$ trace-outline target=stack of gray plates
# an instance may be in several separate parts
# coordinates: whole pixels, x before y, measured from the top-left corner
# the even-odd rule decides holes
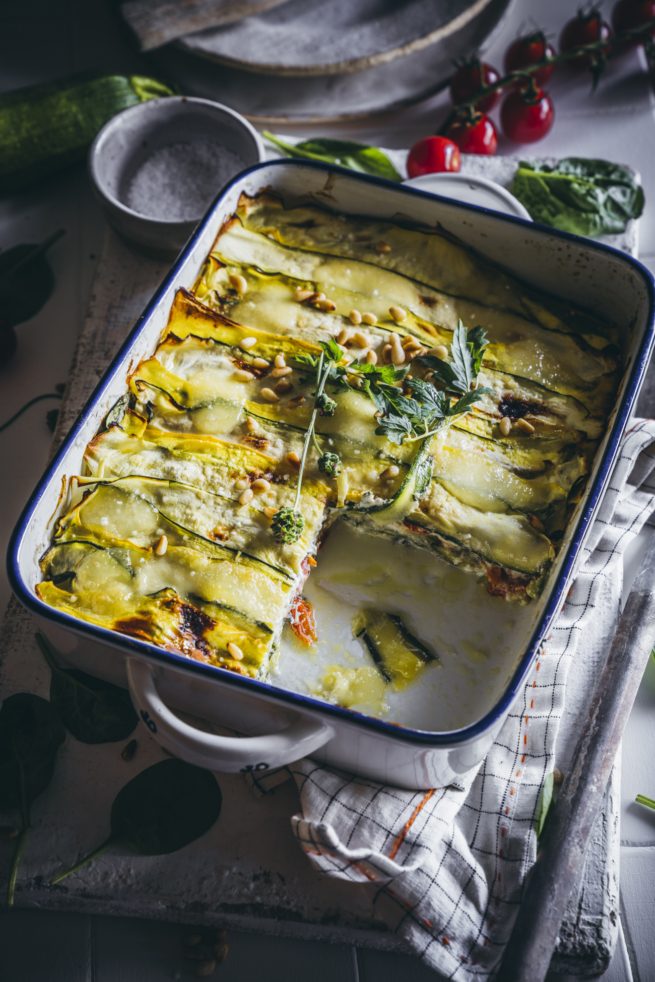
[[[168,42],[154,54],[159,69],[177,81],[182,92],[214,99],[227,104],[258,123],[320,123],[368,117],[412,104],[438,91],[451,73],[454,61],[479,48],[503,18],[511,0],[287,0],[211,0],[184,0],[176,6],[165,0],[130,0],[122,9],[145,50]],[[177,27],[166,21],[166,11],[195,9],[200,17],[210,6],[215,26],[174,39]],[[134,16],[149,3],[148,25]],[[188,16],[181,29],[193,28],[199,21]],[[155,21],[152,13],[158,5],[162,8]]]

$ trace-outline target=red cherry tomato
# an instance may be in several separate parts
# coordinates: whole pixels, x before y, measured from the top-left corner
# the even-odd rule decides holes
[[[627,30],[635,29],[655,19],[655,0],[619,0],[612,9],[612,27],[617,34]],[[631,47],[640,43],[636,40],[623,43],[622,47]],[[650,34],[655,37],[655,30]]]
[[[553,103],[549,95],[540,89],[531,87],[528,89],[512,91],[506,97],[501,107],[501,122],[504,134],[511,140],[518,143],[530,143],[535,142],[545,137],[552,127],[554,119],[554,110]]]
[[[483,155],[492,155],[496,153],[497,145],[497,131],[492,121],[487,115],[478,115],[470,119],[463,117],[456,118],[448,127],[447,136],[456,143],[460,150],[464,153]]]
[[[420,140],[412,146],[407,159],[407,171],[410,178],[432,173],[443,172],[459,172],[461,164],[460,148],[452,140],[441,136],[431,136]]]
[[[510,45],[505,53],[504,66],[506,73],[518,71],[532,66],[548,58],[554,57],[556,53],[554,48],[547,40],[543,31],[536,31],[530,34],[515,39]],[[540,69],[531,76],[538,84],[542,85],[546,83],[553,73],[555,66],[551,64]]]
[[[612,32],[610,26],[604,21],[600,12],[596,7],[589,10],[580,10],[577,15],[565,24],[560,35],[559,44],[561,52],[569,52],[585,45],[601,41],[609,42],[601,48],[601,54],[606,55],[609,51]],[[597,57],[590,53],[581,55],[578,63],[589,66],[593,64]]]
[[[461,64],[457,69],[451,80],[450,91],[452,102],[456,105],[467,102],[482,88],[493,84],[499,80],[500,76],[496,69],[489,64],[475,58]],[[475,105],[476,110],[485,113],[491,110],[498,101],[500,96],[500,92],[493,92],[478,101]]]

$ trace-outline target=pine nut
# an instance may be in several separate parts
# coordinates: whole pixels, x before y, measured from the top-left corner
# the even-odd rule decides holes
[[[387,364],[391,362],[392,345],[388,343],[383,346],[382,351],[382,359],[383,363]]]
[[[401,323],[405,320],[407,316],[407,312],[402,308],[395,305],[390,306],[388,311],[391,318],[397,323]]]
[[[378,254],[387,254],[391,252],[392,248],[390,244],[384,241],[379,241],[376,247]]]
[[[310,289],[296,288],[295,293],[295,298],[297,301],[302,303],[310,298],[315,296],[315,291]]]
[[[397,465],[393,464],[385,469],[380,475],[381,480],[390,480],[395,478],[400,474],[400,469]]]
[[[353,341],[358,347],[362,349],[367,348],[369,343],[369,339],[363,333],[358,331],[353,336]]]
[[[270,367],[270,362],[264,358],[257,357],[252,360],[253,367],[260,369],[266,369]]]
[[[286,378],[282,378],[275,384],[274,389],[275,392],[281,395],[287,393],[292,390],[293,384],[290,380]]]
[[[239,347],[245,350],[249,350],[257,344],[257,338],[249,336],[242,339],[239,343]]]
[[[197,977],[208,977],[214,974],[217,966],[217,963],[215,959],[210,959],[199,962],[196,968],[195,973]]]
[[[404,364],[406,360],[406,356],[404,351],[400,345],[396,346],[392,346],[391,357],[392,363],[397,366]]]
[[[236,643],[232,642],[228,642],[226,646],[228,654],[232,657],[238,660],[242,660],[244,656],[242,650]]]
[[[287,462],[295,466],[300,466],[301,459],[297,452],[292,451],[286,454],[286,458]]]
[[[238,274],[229,274],[229,280],[230,284],[240,295],[246,294],[248,286],[246,278],[242,275]]]
[[[378,357],[377,353],[373,350],[369,350],[366,355],[366,359],[365,359],[367,363],[375,365],[378,361]]]
[[[428,354],[440,359],[441,360],[446,360],[448,353],[448,348],[444,345],[436,345],[428,350]]]
[[[359,326],[362,322],[362,315],[358,309],[352,309],[349,313],[348,317],[351,323],[355,326]]]
[[[274,360],[274,364],[275,368],[282,368],[286,367],[286,360],[284,354],[280,352],[275,356]]]
[[[377,322],[377,317],[374,313],[370,312],[365,312],[361,314],[362,318],[362,322],[369,326],[374,326]]]
[[[259,478],[254,481],[252,485],[252,489],[255,494],[261,494],[266,492],[270,490],[271,484],[267,479],[263,478]]]
[[[272,388],[265,387],[260,390],[260,396],[265,400],[269,402],[273,403],[278,401],[278,397]]]
[[[242,491],[249,487],[249,482],[248,478],[243,477],[236,480],[234,484],[234,488],[238,491]]]
[[[512,427],[512,423],[510,417],[505,416],[500,419],[499,425],[499,429],[501,434],[505,437],[509,436]]]
[[[293,370],[290,366],[284,366],[275,368],[269,373],[271,378],[282,378],[286,376],[291,374]]]
[[[248,416],[246,419],[246,428],[249,433],[254,433],[259,432],[259,425],[257,421],[252,417]]]
[[[328,298],[324,298],[315,302],[314,306],[324,312],[332,312],[336,310],[336,305],[333,301]]]
[[[157,556],[163,556],[167,552],[168,546],[168,539],[166,535],[162,534],[155,546],[154,551]]]
[[[254,380],[255,376],[251,373],[245,370],[241,369],[236,369],[233,374],[234,378],[238,381],[245,382],[249,382]]]
[[[402,340],[401,345],[405,348],[409,346],[413,346],[418,344],[416,339],[410,335],[406,335]]]
[[[519,429],[527,434],[531,434],[535,432],[535,428],[528,420],[523,418],[520,418],[515,421],[515,427]]]
[[[341,345],[345,345],[350,341],[351,337],[351,331],[344,327],[337,336],[337,342]]]
[[[240,495],[238,500],[240,505],[246,505],[252,501],[254,494],[253,490],[249,486]]]
[[[273,518],[277,511],[277,508],[274,506],[268,506],[263,509],[263,513],[269,520]]]

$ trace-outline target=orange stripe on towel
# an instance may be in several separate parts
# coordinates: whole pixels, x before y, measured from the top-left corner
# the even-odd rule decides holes
[[[415,808],[412,814],[394,841],[392,848],[389,854],[389,858],[394,859],[418,815],[423,808],[434,794],[436,789],[429,789]]]

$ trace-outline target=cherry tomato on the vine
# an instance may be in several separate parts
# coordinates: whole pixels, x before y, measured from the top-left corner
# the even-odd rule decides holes
[[[483,155],[492,155],[496,153],[497,145],[497,133],[494,124],[490,118],[483,114],[476,114],[471,117],[464,116],[456,117],[448,127],[446,136],[455,142],[461,151],[465,153]]]
[[[612,25],[616,34],[629,30],[637,28],[655,19],[655,0],[620,0],[614,6],[612,12]],[[636,41],[624,42],[622,47],[631,47],[641,42]],[[655,36],[655,29],[651,34]]]
[[[594,7],[588,10],[580,10],[577,15],[565,24],[560,35],[559,44],[561,52],[571,52],[585,45],[604,41],[608,43],[601,46],[599,54],[587,53],[581,55],[578,64],[592,65],[598,60],[599,56],[606,56],[609,51],[612,32],[610,26],[604,21],[599,9]]]
[[[410,178],[432,173],[445,172],[456,172],[460,171],[461,161],[460,148],[450,139],[440,136],[429,136],[418,141],[412,146],[407,159],[407,171]]]
[[[451,80],[450,87],[450,93],[452,101],[455,105],[466,102],[482,88],[493,84],[499,80],[500,76],[497,70],[489,64],[481,61],[477,58],[473,58],[458,66]],[[478,101],[474,108],[481,112],[489,112],[498,101],[500,92],[492,92]]]
[[[530,34],[516,38],[510,45],[505,53],[504,66],[506,73],[518,71],[532,66],[549,58],[554,57],[556,53],[553,45],[548,42],[542,30],[538,30]],[[553,73],[555,66],[551,64],[541,68],[530,76],[541,85],[545,84]]]
[[[518,143],[530,143],[535,142],[545,137],[552,127],[554,119],[554,110],[553,103],[549,95],[534,85],[525,89],[512,91],[505,97],[500,112],[503,131],[507,138]]]

